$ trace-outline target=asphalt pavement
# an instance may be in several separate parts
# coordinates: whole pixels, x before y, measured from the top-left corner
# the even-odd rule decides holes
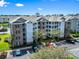
[[[78,57],[78,59],[79,59],[79,47],[79,43],[76,42],[75,44],[62,44],[58,47],[67,47],[68,49],[69,51],[70,49],[70,53],[77,57]],[[18,56],[14,57],[10,54],[11,50],[9,51],[8,52],[7,59],[29,59],[29,58],[31,54],[27,55],[29,54],[21,55],[23,56]],[[26,49],[28,47],[24,48],[19,48],[22,49]],[[29,46],[29,48],[30,48],[30,47]],[[16,49],[15,48],[15,50],[16,50]]]

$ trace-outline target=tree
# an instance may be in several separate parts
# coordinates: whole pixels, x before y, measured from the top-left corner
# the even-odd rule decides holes
[[[34,39],[38,41],[39,43],[43,38],[44,40],[45,35],[45,31],[43,30],[37,30],[39,31],[34,31],[33,34]]]
[[[54,29],[49,32],[52,36],[53,39],[56,37],[58,37],[59,40],[60,31],[58,29]],[[55,42],[57,38],[54,40]],[[58,40],[57,39],[57,41],[58,41]]]
[[[51,49],[47,48],[43,48],[36,53],[32,54],[32,57],[31,55],[30,59],[70,59],[70,55],[67,50],[66,48],[61,48],[57,47],[59,48],[49,48]],[[72,57],[72,59],[73,59],[73,58]]]

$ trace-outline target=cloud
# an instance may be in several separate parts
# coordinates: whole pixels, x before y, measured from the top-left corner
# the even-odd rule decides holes
[[[7,6],[8,3],[9,5],[9,2],[5,2],[4,0],[0,0],[0,7]]]
[[[44,10],[42,8],[38,8],[39,11]]]
[[[24,5],[25,4],[18,3],[14,4],[18,7],[23,7]]]

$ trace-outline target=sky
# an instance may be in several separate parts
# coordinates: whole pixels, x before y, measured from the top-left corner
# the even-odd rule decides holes
[[[47,15],[48,14],[66,14],[79,13],[79,0],[0,0],[0,15],[29,15],[27,14],[32,15],[38,12],[38,13]]]

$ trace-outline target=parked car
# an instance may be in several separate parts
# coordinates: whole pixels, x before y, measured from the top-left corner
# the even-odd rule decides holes
[[[15,56],[13,57],[20,56],[27,54],[31,54],[33,52],[32,48],[28,48],[30,49],[19,49],[12,51],[11,55]]]
[[[17,49],[15,53],[16,53],[16,57],[17,56],[21,55],[21,53],[20,49]]]
[[[13,56],[21,56],[21,52],[20,49],[18,49],[12,52]]]
[[[54,43],[58,46],[62,45],[62,43],[58,42]]]
[[[79,43],[79,40],[77,40],[75,41]]]
[[[75,41],[73,40],[66,40],[66,42],[71,44],[75,44]]]

